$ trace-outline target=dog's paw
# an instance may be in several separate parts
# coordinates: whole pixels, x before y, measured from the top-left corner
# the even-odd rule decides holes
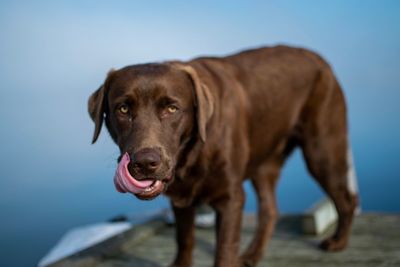
[[[176,262],[176,261],[172,263],[167,267],[190,267],[191,265],[190,261],[189,263],[187,262]]]
[[[243,267],[255,267],[256,265],[251,262],[246,261],[242,261],[240,266]]]
[[[178,265],[174,263],[171,264],[167,267],[190,267],[190,265]]]
[[[240,266],[243,267],[255,267],[258,261],[252,257],[248,255],[243,255],[242,257],[241,255],[240,262],[241,263]]]
[[[334,237],[330,237],[321,242],[319,246],[322,250],[333,252],[340,251],[347,247],[347,240],[343,238],[339,239],[338,239]]]

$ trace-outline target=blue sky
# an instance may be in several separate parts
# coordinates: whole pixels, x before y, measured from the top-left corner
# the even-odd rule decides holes
[[[400,1],[200,1],[0,1],[0,146],[0,207],[4,216],[1,222],[8,230],[2,234],[4,242],[11,240],[38,239],[38,233],[45,243],[26,257],[35,260],[67,229],[73,226],[105,219],[116,214],[166,206],[166,201],[162,199],[149,203],[134,201],[129,197],[115,193],[111,182],[118,151],[104,130],[96,146],[90,146],[93,125],[86,111],[87,98],[102,82],[108,70],[132,64],[173,59],[188,59],[201,55],[224,55],[247,48],[281,43],[310,48],[318,52],[331,63],[345,91],[349,108],[351,138],[365,206],[369,210],[399,211],[400,200],[396,191],[399,186],[398,158],[400,129],[399,117],[400,111]],[[321,196],[319,189],[307,176],[300,156],[297,152],[285,168],[278,192],[280,206],[283,211],[301,211]],[[8,246],[10,256],[18,247]],[[23,224],[27,219],[31,224]]]

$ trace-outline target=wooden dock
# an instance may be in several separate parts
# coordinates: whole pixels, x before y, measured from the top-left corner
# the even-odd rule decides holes
[[[294,267],[311,266],[326,267],[347,266],[351,267],[386,266],[400,266],[400,215],[382,214],[367,214],[357,215],[354,223],[352,235],[349,246],[345,251],[332,253],[322,251],[318,249],[317,245],[321,239],[329,233],[332,229],[317,237],[302,234],[301,225],[302,216],[291,215],[281,216],[273,238],[268,247],[263,261],[259,263],[258,267],[279,267],[287,266]],[[174,227],[168,226],[161,220],[155,219],[147,223],[138,225],[123,233],[98,245],[85,250],[68,258],[50,265],[54,267],[66,266],[71,267],[87,267],[91,266],[102,267],[161,267],[168,266],[175,254]],[[214,240],[215,234],[213,229],[196,229],[196,248],[194,252],[194,267],[212,266],[214,251]],[[243,248],[248,243],[254,230],[254,215],[245,215],[242,233],[242,244]]]

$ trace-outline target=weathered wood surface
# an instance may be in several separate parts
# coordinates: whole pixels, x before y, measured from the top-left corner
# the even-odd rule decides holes
[[[301,232],[301,216],[282,216],[272,240],[267,248],[264,260],[257,266],[279,267],[287,266],[294,267],[311,266],[326,267],[347,266],[351,267],[386,266],[400,266],[400,215],[380,214],[361,214],[355,220],[351,240],[349,246],[344,252],[328,253],[318,249],[317,245],[322,238],[327,235],[329,231],[322,236],[304,236]],[[73,257],[53,265],[55,267],[65,266],[80,267],[92,266],[107,267],[125,267],[129,266],[146,267],[159,267],[168,266],[175,254],[174,228],[166,226],[162,221],[154,221],[143,225],[140,225],[129,231],[93,249],[89,249]],[[196,229],[196,248],[194,254],[194,267],[212,266],[214,251],[214,231],[209,229]],[[254,230],[254,217],[246,216],[242,231],[242,247],[248,243]]]

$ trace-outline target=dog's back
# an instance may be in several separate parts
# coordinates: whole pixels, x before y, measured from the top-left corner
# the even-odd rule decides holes
[[[285,46],[277,46],[248,50],[231,56],[219,58],[201,58],[194,60],[192,64],[199,64],[207,67],[209,71],[214,72],[219,80],[218,90],[223,90],[219,94],[226,110],[232,102],[236,105],[234,112],[238,112],[236,118],[243,120],[237,130],[245,131],[250,151],[249,162],[251,168],[253,162],[261,162],[274,154],[287,155],[296,144],[304,138],[304,129],[311,118],[312,114],[323,112],[324,106],[330,97],[335,97],[335,107],[328,112],[336,113],[335,120],[339,120],[343,126],[342,132],[347,132],[345,110],[345,103],[341,89],[329,65],[320,56],[313,52],[305,49]],[[334,110],[343,111],[338,113]],[[229,100],[234,97],[234,101]]]

